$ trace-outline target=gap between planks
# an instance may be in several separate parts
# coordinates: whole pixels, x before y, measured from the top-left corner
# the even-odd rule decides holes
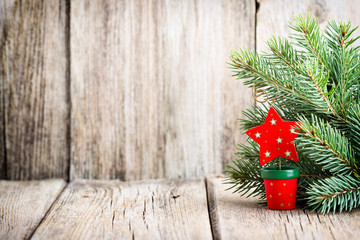
[[[34,229],[29,235],[29,239],[31,239],[35,232],[38,228],[40,226],[50,213],[50,211],[55,203],[56,203],[62,194],[69,185],[69,183],[66,183],[60,191],[56,197],[53,201],[43,217]]]
[[[63,179],[48,179],[50,180],[34,181],[0,181],[0,239],[29,239],[34,231],[37,227],[56,198],[64,188],[66,184]]]

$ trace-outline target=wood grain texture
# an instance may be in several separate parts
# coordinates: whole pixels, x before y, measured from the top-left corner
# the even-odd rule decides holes
[[[204,180],[164,181],[133,182],[127,183],[116,181],[74,180],[65,190],[50,210],[47,216],[33,235],[32,240],[41,239],[135,239],[211,239],[211,231],[207,207],[206,192]]]
[[[231,73],[226,64],[230,50],[240,45],[254,47],[255,2],[251,0],[238,1],[202,0],[188,0],[184,1],[166,0],[131,1],[99,0],[91,1],[73,0],[71,4],[71,69],[72,123],[71,134],[71,179],[82,178],[92,178],[132,180],[154,178],[169,178],[201,176],[221,172],[225,163],[231,160],[236,142],[242,142],[237,120],[241,116],[240,112],[252,102],[249,91],[231,77]]]
[[[4,78],[0,78],[0,179],[6,179],[7,177],[6,168],[7,170],[5,139],[5,97]],[[5,39],[6,29],[8,29],[14,4],[14,0],[0,1],[0,51],[4,48],[5,43]],[[3,68],[0,64],[0,75],[3,75]],[[1,57],[0,55],[0,59],[2,59]],[[0,53],[3,54],[3,52]]]
[[[12,179],[39,179],[52,177],[67,178],[69,161],[69,151],[66,140],[68,111],[66,101],[66,83],[65,79],[66,67],[65,40],[65,0],[51,1],[31,0],[33,1],[4,1],[11,3],[6,12],[1,18],[5,19],[6,24],[2,24],[1,47],[1,64],[0,87],[2,95],[2,119],[4,123],[2,129],[2,139],[6,139],[6,154],[7,178]]]
[[[314,17],[318,18],[321,28],[324,29],[328,20],[334,19],[335,20],[351,21],[353,26],[357,26],[360,25],[360,12],[358,7],[359,3],[357,0],[304,0],[300,1],[274,0],[256,0],[259,4],[257,15],[256,42],[256,50],[261,51],[266,50],[265,41],[271,37],[272,35],[284,37],[288,35],[292,30],[288,26],[289,21],[292,21],[294,16],[300,13],[304,15],[311,13]],[[360,35],[360,30],[358,29],[354,32],[354,36]]]
[[[322,215],[311,213],[307,210],[297,209],[289,211],[280,211],[270,210],[265,206],[258,205],[256,199],[241,197],[237,194],[233,194],[229,191],[224,191],[228,186],[221,183],[222,178],[207,178],[209,204],[209,208],[215,239],[305,239],[358,239],[360,232],[360,208],[350,212]]]
[[[0,239],[10,239],[14,240],[19,239],[28,239],[41,221],[50,207],[66,184],[64,180],[54,180],[32,181],[23,182],[13,181],[4,181],[0,181]]]

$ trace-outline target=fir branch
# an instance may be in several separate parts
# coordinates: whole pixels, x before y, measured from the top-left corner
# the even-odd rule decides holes
[[[294,70],[296,73],[301,74],[303,73],[299,67],[299,66],[303,60],[303,56],[293,48],[291,44],[286,38],[284,39],[272,37],[272,38],[267,41],[266,43],[269,49],[272,53],[272,54],[266,54],[263,56],[274,60],[274,63],[281,64],[279,65],[283,64],[288,67]]]
[[[358,55],[358,47],[350,47],[350,45],[356,41],[359,37],[353,39],[349,39],[356,28],[351,29],[351,23],[349,22],[345,24],[344,22],[337,23],[333,20],[329,21],[325,31],[325,35],[330,49],[331,58],[328,59],[329,65],[329,73],[333,82],[337,85],[339,92],[334,92],[338,95],[339,103],[339,108],[343,116],[347,115],[346,114],[346,110],[355,90],[353,87],[356,83],[358,78],[359,66]]]
[[[322,165],[324,169],[326,169],[335,174],[348,174],[353,173],[358,175],[355,163],[355,155],[346,137],[345,137],[337,130],[331,127],[329,123],[327,123],[313,115],[311,123],[307,118],[300,118],[300,129],[301,133],[297,140],[299,149],[311,159],[317,163]]]
[[[357,156],[355,165],[360,167],[360,105],[358,104],[354,104],[348,111],[348,121],[350,122],[350,126],[348,131],[347,133],[353,148],[355,149],[355,152]],[[359,175],[356,176],[360,177]]]
[[[292,35],[292,39],[296,40],[295,43],[296,45],[305,49],[321,62],[325,67],[325,59],[321,56],[320,52],[324,52],[319,48],[325,44],[322,40],[322,36],[320,32],[320,28],[317,20],[309,15],[305,18],[299,15],[294,18],[294,23],[289,26],[299,34]]]
[[[311,80],[318,92],[323,99],[326,103],[334,115],[334,116],[338,116],[337,115],[334,109],[327,98],[326,97],[320,88],[315,80],[315,79],[310,69],[308,69],[308,73]]]
[[[307,200],[307,204],[313,208],[313,210],[319,211],[324,214],[332,210],[333,212],[338,211],[342,211],[344,210],[349,211],[360,206],[360,183],[359,179],[351,176],[335,176],[333,177],[319,180],[311,185],[307,190],[306,193],[309,196],[305,199]]]
[[[300,177],[309,178],[323,178],[323,175],[317,174],[300,174]]]
[[[344,114],[345,93],[345,89],[346,77],[347,72],[346,69],[348,61],[348,59],[346,59],[345,62],[343,70],[344,73],[343,74],[342,89],[341,94],[342,92],[341,97],[341,110]],[[341,46],[343,47],[343,42]],[[343,41],[342,39],[341,41]]]
[[[291,73],[289,76],[284,73],[277,78],[273,74],[280,71],[276,66],[271,65],[271,63],[261,58],[263,56],[255,56],[255,54],[250,51],[246,49],[240,49],[240,52],[236,51],[233,51],[230,57],[233,63],[229,63],[236,74],[232,75],[240,79],[249,79],[244,82],[245,85],[252,85],[261,81],[265,80],[273,82],[277,84],[279,88],[280,93],[278,98],[283,100],[282,102],[288,103],[290,105],[300,105],[305,103],[310,107],[310,109],[319,111],[323,114],[328,114],[327,107],[321,105],[321,102],[316,100],[316,96],[310,99],[304,95],[304,88],[299,83],[293,82],[294,85],[288,84],[289,80],[295,78]],[[277,94],[275,94],[274,90],[269,90],[271,96],[272,96],[269,100],[273,98]],[[260,88],[266,86],[264,83]],[[297,87],[292,86],[297,84]],[[305,77],[308,78],[307,74]],[[282,80],[280,76],[283,78]],[[307,109],[303,108],[305,110]]]
[[[246,49],[240,49],[240,51],[233,51],[230,57],[232,61],[230,64],[235,73],[234,75],[240,79],[249,79],[244,82],[245,85],[252,85],[264,80],[274,82],[278,85],[280,92],[278,99],[278,104],[284,104],[283,108],[293,109],[299,113],[299,111],[303,112],[316,111],[320,114],[327,115],[331,114],[333,118],[337,119],[342,122],[346,122],[341,116],[336,113],[330,102],[327,97],[332,95],[329,92],[326,97],[321,89],[326,87],[326,77],[323,77],[320,71],[316,77],[311,73],[309,77],[309,68],[304,68],[307,66],[302,66],[297,70],[303,74],[301,75],[296,75],[292,72],[281,71],[278,67],[271,64],[271,62],[264,60],[262,55],[257,56],[252,52]],[[276,94],[273,89],[269,89],[269,100],[274,98]],[[317,80],[317,77],[323,83],[320,89]],[[297,107],[303,105],[304,105],[305,102],[309,107]],[[307,83],[307,79],[311,79],[311,85]],[[316,94],[311,88],[315,86]],[[258,87],[263,87],[267,85],[263,84]],[[279,72],[281,74],[273,75]],[[318,96],[320,96],[321,101],[320,102]]]
[[[263,124],[266,118],[268,110],[268,109],[269,108],[262,104],[261,106],[254,105],[247,109],[241,112],[247,118],[241,119],[239,119],[242,131],[243,130],[248,130],[252,128],[260,125]]]
[[[358,27],[358,26],[354,28],[351,28],[351,22],[345,23],[340,21],[338,24],[335,20],[330,20],[332,21],[329,21],[325,31],[325,35],[328,40],[329,44],[330,47],[336,51],[337,49],[341,48],[345,49],[348,47],[360,38],[360,36],[350,39],[350,38],[354,32]]]
[[[225,184],[230,184],[231,186],[226,190],[233,190],[234,194],[236,192],[248,197],[253,196],[259,196],[260,200],[264,200],[266,196],[264,192],[265,190],[263,181],[260,175],[260,171],[261,167],[258,159],[260,150],[258,145],[250,139],[246,142],[250,145],[238,144],[238,152],[235,153],[238,159],[233,161],[233,166],[227,164],[225,172],[229,175],[224,181]]]

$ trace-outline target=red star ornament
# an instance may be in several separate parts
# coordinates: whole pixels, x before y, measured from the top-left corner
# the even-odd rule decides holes
[[[283,157],[290,160],[297,161],[299,160],[293,140],[294,141],[298,133],[298,131],[294,128],[298,126],[298,122],[290,121],[283,121],[274,108],[271,107],[269,111],[264,124],[246,131],[247,135],[260,145],[260,164],[263,165],[278,157]]]

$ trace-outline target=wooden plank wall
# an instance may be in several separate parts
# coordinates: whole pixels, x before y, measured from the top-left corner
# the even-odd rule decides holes
[[[2,146],[2,169],[6,168],[1,177],[5,176],[9,179],[19,179],[23,180],[58,177],[67,178],[69,162],[69,148],[66,139],[68,111],[66,93],[66,40],[65,36],[66,16],[66,7],[65,0],[51,1],[29,0],[20,1],[14,0],[1,1],[1,54],[0,75],[2,126],[1,137],[6,147]]]
[[[154,1],[78,0],[71,3],[71,73],[72,121],[71,178],[117,178],[129,180],[153,178],[171,178],[201,176],[212,173],[220,173],[224,164],[230,158],[234,148],[238,124],[239,110],[251,102],[245,89],[241,84],[231,80],[230,73],[225,63],[230,50],[241,43],[253,49],[254,43],[254,31],[255,5],[252,0],[242,1],[232,0],[224,4],[220,0],[174,1]]]
[[[253,102],[250,92],[232,78],[226,63],[230,50],[242,46],[260,50],[265,50],[263,42],[272,34],[288,35],[287,23],[295,14],[311,12],[318,17],[322,25],[332,18],[352,19],[354,25],[360,24],[360,14],[355,0],[336,1],[308,0],[304,1],[266,0],[187,0],[183,1],[173,0],[119,0],[6,0],[0,2],[0,46],[1,50],[0,77],[0,178],[21,180],[60,177],[67,179],[86,178],[133,180],[155,178],[187,178],[221,173],[225,164],[231,161],[236,144],[244,140],[239,131],[237,119],[241,117],[241,110]]]

